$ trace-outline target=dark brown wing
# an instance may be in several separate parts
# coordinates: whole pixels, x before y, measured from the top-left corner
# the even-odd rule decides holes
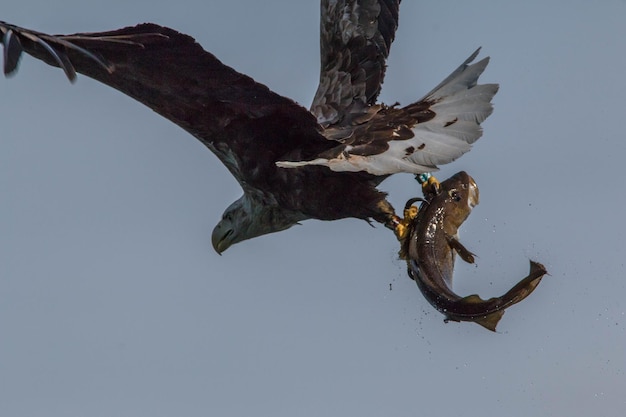
[[[4,48],[4,71],[6,75],[16,70],[22,50],[54,66],[61,67],[71,81],[77,72],[98,80],[134,98],[183,128],[200,140],[215,153],[243,185],[249,181],[249,175],[274,168],[274,162],[307,141],[329,142],[318,133],[319,126],[309,111],[289,99],[272,92],[265,86],[223,64],[211,54],[207,52],[191,37],[154,24],[144,24],[108,32],[51,36],[0,22],[0,31]]]
[[[311,112],[316,116],[319,123],[326,127],[330,125],[347,126],[352,124],[353,119],[363,117],[369,106],[374,105],[380,91],[386,68],[385,64],[398,24],[398,15],[400,0],[321,0],[320,40],[321,66],[319,86],[311,107]]]

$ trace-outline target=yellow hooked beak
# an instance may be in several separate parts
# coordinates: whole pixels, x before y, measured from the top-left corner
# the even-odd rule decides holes
[[[232,245],[232,238],[234,230],[229,223],[224,221],[220,221],[213,230],[211,239],[214,250],[220,255],[227,249]]]

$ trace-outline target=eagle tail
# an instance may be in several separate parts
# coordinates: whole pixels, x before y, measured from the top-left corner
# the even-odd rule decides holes
[[[354,127],[355,133],[363,131],[363,138],[355,138],[348,144],[340,144],[332,151],[308,161],[279,161],[276,166],[287,168],[294,168],[309,165],[323,165],[334,171],[364,171],[376,175],[386,175],[402,172],[417,174],[437,170],[437,165],[451,162],[470,150],[473,144],[482,134],[481,123],[493,112],[492,99],[500,87],[496,84],[478,84],[478,79],[489,63],[488,57],[472,64],[481,48],[479,48],[441,83],[420,100],[401,108],[390,107],[380,112],[368,122],[371,126],[358,125]]]
[[[429,167],[434,168],[438,165],[451,162],[470,150],[473,143],[479,139],[482,135],[481,123],[494,111],[491,101],[499,88],[498,84],[477,84],[479,78],[489,63],[489,56],[471,65],[470,64],[480,50],[480,47],[460,66],[442,82],[418,102],[409,105],[404,108],[410,113],[423,111],[425,102],[429,104],[428,110],[434,114],[432,118],[422,123],[417,123],[412,129],[415,136],[409,140],[414,142],[418,150],[410,155],[405,156],[406,161],[419,167]]]

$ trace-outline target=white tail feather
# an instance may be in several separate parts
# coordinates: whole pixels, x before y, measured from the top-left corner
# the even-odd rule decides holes
[[[412,108],[423,109],[419,104],[424,102],[431,103],[430,110],[436,114],[433,118],[412,127],[414,137],[402,140],[388,140],[388,149],[381,153],[369,155],[352,155],[348,149],[333,159],[319,158],[310,161],[278,162],[277,167],[292,168],[308,165],[323,165],[334,171],[366,171],[375,175],[386,175],[400,172],[421,173],[437,170],[437,165],[451,162],[470,150],[472,144],[483,134],[480,125],[493,111],[491,100],[498,90],[498,84],[489,84],[477,85],[477,81],[489,62],[489,58],[485,58],[475,64],[469,65],[478,53],[478,50],[441,83],[421,100],[404,108],[410,113]]]

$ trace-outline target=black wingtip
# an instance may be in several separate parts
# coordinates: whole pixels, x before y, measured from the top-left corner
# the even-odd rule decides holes
[[[70,82],[74,82],[77,77],[77,73],[67,53],[67,50],[73,50],[94,61],[105,70],[110,73],[114,70],[113,66],[109,64],[89,51],[79,46],[60,37],[47,35],[14,26],[0,21],[0,33],[2,37],[1,41],[4,48],[3,61],[3,71],[6,76],[12,75],[16,71],[22,54],[25,50],[22,42],[27,42],[42,48],[54,64],[62,69],[65,75]]]
[[[23,49],[18,37],[15,34],[13,30],[9,29],[4,33],[2,41],[4,49],[3,62],[4,60],[3,71],[5,76],[9,76],[13,74],[17,68],[20,59],[23,51]]]

